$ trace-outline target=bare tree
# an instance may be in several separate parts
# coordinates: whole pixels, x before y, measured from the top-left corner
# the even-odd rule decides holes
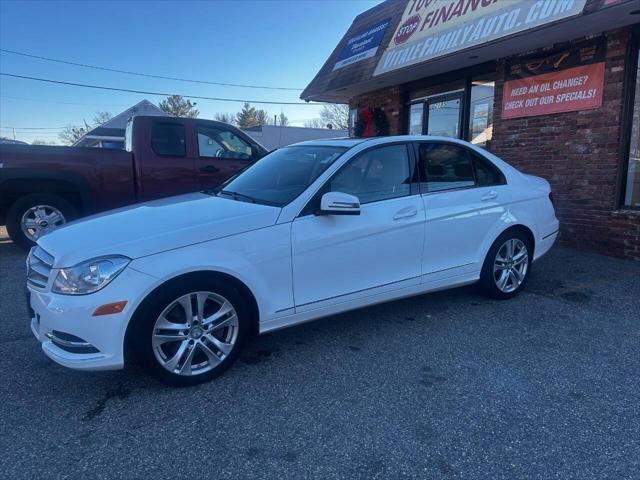
[[[109,121],[113,116],[110,112],[104,111],[98,111],[94,116],[91,124],[88,124],[85,119],[83,122],[84,126],[67,125],[63,131],[59,133],[58,137],[63,144],[72,145],[94,128],[95,128]]]
[[[236,125],[236,115],[227,113],[221,113],[219,112],[214,114],[213,118],[214,120],[222,122],[233,125]]]
[[[304,127],[311,128],[327,128],[327,126],[323,121],[322,119],[318,118],[312,118],[314,119],[307,120],[303,123]]]
[[[199,111],[195,109],[196,103],[193,103],[189,100],[185,100],[181,95],[171,95],[159,103],[159,108],[170,115],[180,117],[194,118],[199,115]]]
[[[268,125],[272,122],[269,120],[271,120],[270,116],[266,111],[261,109],[256,111],[256,118],[257,124],[261,126],[264,125]]]
[[[110,112],[106,111],[99,111],[94,115],[93,120],[94,125],[99,126],[105,123],[113,118],[113,116]]]
[[[320,112],[320,118],[325,125],[331,124],[333,128],[347,130],[349,127],[349,106],[345,104],[328,104],[323,106],[322,110]]]
[[[290,123],[287,116],[283,113],[282,113],[277,116],[277,124],[281,126],[288,126]]]
[[[31,145],[56,145],[56,142],[54,141],[49,141],[37,139],[34,139],[31,143]]]
[[[82,127],[67,125],[58,135],[60,141],[67,145],[72,145],[81,138],[88,132],[89,128],[87,127]]]

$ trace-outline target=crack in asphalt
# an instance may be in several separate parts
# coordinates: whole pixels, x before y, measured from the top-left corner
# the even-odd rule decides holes
[[[102,414],[106,408],[109,402],[113,400],[113,399],[124,400],[129,397],[132,391],[131,389],[125,387],[123,383],[119,383],[115,389],[109,390],[100,398],[98,400],[96,405],[92,408],[86,411],[82,417],[82,421],[89,421],[93,420]]]

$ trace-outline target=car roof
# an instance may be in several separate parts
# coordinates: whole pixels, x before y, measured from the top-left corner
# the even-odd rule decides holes
[[[339,146],[349,148],[359,144],[368,139],[361,138],[338,137],[336,138],[321,139],[313,140],[309,140],[295,143],[289,146]]]
[[[440,141],[465,145],[470,144],[463,140],[451,137],[424,135],[397,135],[395,136],[373,137],[362,138],[356,137],[345,137],[329,139],[311,140],[295,143],[290,146],[339,146],[349,148],[359,145],[365,142],[380,145],[402,141],[406,142],[415,141]]]

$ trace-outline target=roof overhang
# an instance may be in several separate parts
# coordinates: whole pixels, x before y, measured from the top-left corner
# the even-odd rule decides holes
[[[369,92],[384,88],[403,84],[413,81],[507,57],[583,37],[597,35],[607,31],[640,22],[640,4],[634,1],[617,4],[589,13],[564,19],[532,30],[524,31],[422,63],[403,68],[335,89],[308,95],[304,99],[308,101],[317,101],[339,103],[348,103],[351,98]]]

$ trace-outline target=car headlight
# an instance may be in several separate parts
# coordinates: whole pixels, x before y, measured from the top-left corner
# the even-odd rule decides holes
[[[69,268],[61,268],[58,273],[53,284],[52,291],[56,293],[71,295],[80,295],[93,293],[101,289],[110,283],[130,262],[129,258],[122,256],[108,256],[90,260]]]

